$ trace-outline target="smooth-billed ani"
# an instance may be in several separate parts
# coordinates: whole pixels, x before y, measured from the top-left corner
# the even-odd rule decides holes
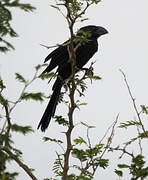
[[[60,46],[53,51],[46,57],[44,62],[51,60],[49,64],[45,70],[44,69],[43,73],[47,73],[51,71],[55,68],[57,67],[57,78],[52,88],[53,92],[51,96],[50,100],[44,113],[38,126],[38,130],[41,126],[41,131],[45,131],[49,124],[51,119],[54,115],[59,97],[61,90],[62,86],[67,79],[71,77],[72,71],[72,66],[70,58],[69,59],[68,45],[64,45],[66,46]],[[81,70],[83,67],[91,58],[97,51],[98,49],[98,44],[97,39],[108,32],[105,28],[98,26],[91,25],[83,27],[77,32],[76,36],[76,40],[74,38],[73,45],[75,49],[75,66],[77,70],[75,71]],[[85,37],[82,41],[82,36]],[[69,40],[64,43],[68,43]]]

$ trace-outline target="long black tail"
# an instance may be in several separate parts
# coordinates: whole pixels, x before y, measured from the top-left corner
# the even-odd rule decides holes
[[[43,115],[39,124],[37,128],[38,130],[41,126],[41,131],[43,131],[44,132],[48,126],[50,122],[52,116],[54,116],[54,115],[58,101],[62,86],[63,83],[62,82],[60,79],[57,79],[54,86],[52,95],[49,102]]]

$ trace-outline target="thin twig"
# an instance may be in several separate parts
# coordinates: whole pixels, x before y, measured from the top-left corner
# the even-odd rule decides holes
[[[7,122],[7,121],[5,121],[2,128],[1,129],[0,135],[4,134],[2,133],[6,131],[5,130]]]
[[[140,124],[141,124],[142,129],[146,137],[148,137],[148,134],[147,134],[141,119],[140,114],[138,111],[138,110],[137,106],[135,102],[135,98],[133,96],[129,85],[127,81],[125,73],[120,69],[119,71],[121,72],[124,78],[125,83],[127,87],[129,94],[133,103],[134,108],[138,119]]]
[[[4,104],[3,105],[5,110],[6,118],[7,126],[6,133],[5,134],[7,138],[5,139],[5,146],[8,146],[8,142],[7,139],[9,137],[10,129],[11,125],[10,116],[8,105]]]
[[[10,108],[9,113],[11,113],[14,108],[15,108],[17,104],[21,102],[22,98],[23,95],[28,86],[36,79],[37,79],[38,76],[37,75],[38,71],[36,71],[32,79],[33,80],[29,80],[31,81],[25,83],[24,88],[23,88],[21,93],[17,101],[13,103],[15,104]]]
[[[109,138],[108,139],[107,143],[104,150],[99,158],[102,159],[102,157],[103,157],[105,153],[108,149],[110,146],[112,142],[113,136],[114,136],[115,126],[117,123],[119,117],[119,113],[116,118],[116,119],[112,124],[107,130],[105,134],[101,140],[100,141],[99,143],[100,145],[108,133],[111,128],[112,128],[112,130]],[[86,165],[84,169],[87,170],[91,165],[92,167],[93,171],[92,173],[93,177],[99,165],[94,164],[93,155],[90,159],[90,161],[87,161]],[[87,133],[88,145],[91,150],[91,145],[89,135],[88,136],[88,131],[89,127],[87,130]],[[81,175],[83,173],[82,171]]]
[[[64,168],[62,164],[60,158],[60,154],[59,156],[58,152],[56,152],[57,158],[58,156],[59,163],[62,169],[64,170]]]
[[[50,48],[54,48],[59,46],[58,45],[48,46],[41,44],[40,45],[48,49]]]
[[[143,148],[142,150],[141,138],[138,138],[138,142],[140,150],[140,154],[142,154]],[[140,136],[141,133],[140,132],[139,126],[137,125],[136,124],[138,135]]]
[[[59,144],[59,146],[62,150],[64,153],[65,151],[64,147],[59,143],[57,142],[56,142],[58,146]]]
[[[109,126],[101,140],[100,139],[99,144],[101,144],[103,140],[104,140],[108,133],[111,128],[114,127],[117,122],[117,121],[119,117],[119,113],[116,117],[115,121]],[[112,130],[113,132],[113,129]]]
[[[125,148],[121,148],[125,150],[126,149],[128,145],[126,143],[124,147]],[[120,160],[123,156],[124,154],[124,150],[123,153],[122,153],[119,158]],[[119,147],[118,146],[118,148],[119,148]]]
[[[112,128],[111,133],[107,141],[107,143],[104,150],[101,155],[100,158],[102,158],[105,153],[110,146],[112,142],[112,140],[114,136],[115,128],[115,124],[116,126],[119,117],[119,113],[116,117],[116,118],[112,125],[109,127],[104,136],[100,142],[101,143],[103,139],[104,139],[111,128]]]
[[[88,142],[88,146],[91,150],[91,144],[89,134],[89,130],[90,128],[88,126],[87,131],[87,136]]]
[[[57,44],[52,46],[48,46],[41,44],[40,45],[48,49],[57,47],[61,47],[62,45],[62,47],[67,46],[71,43],[68,41],[68,42],[60,44]]]
[[[132,157],[133,159],[134,157],[135,156],[131,153],[130,153],[123,148],[123,149],[118,147],[114,148],[110,147],[109,150],[112,151],[116,150],[117,151],[122,151],[124,155],[125,154],[126,154]],[[120,158],[121,158],[121,157],[120,156]]]
[[[94,163],[93,156],[94,156],[91,152],[90,157],[91,155],[90,159],[90,163],[89,161],[88,165],[92,165],[93,175],[95,172],[95,167],[96,165]],[[90,151],[91,149],[92,151],[92,148],[89,136],[89,130],[90,128],[88,126],[87,131],[87,137]],[[87,168],[87,163],[86,166]],[[89,166],[88,167],[89,169]]]
[[[56,9],[61,13],[64,18],[66,18],[65,14],[64,14],[60,8]],[[63,3],[59,3],[55,0],[57,6],[64,6],[64,4]]]

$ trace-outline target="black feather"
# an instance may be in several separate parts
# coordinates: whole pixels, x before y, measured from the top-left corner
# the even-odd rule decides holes
[[[54,116],[55,111],[57,103],[58,103],[59,96],[61,91],[62,83],[62,81],[60,80],[57,82],[56,80],[56,85],[54,89],[49,102],[44,113],[38,126],[38,130],[41,126],[41,130],[44,132],[48,126],[50,122],[52,116]]]

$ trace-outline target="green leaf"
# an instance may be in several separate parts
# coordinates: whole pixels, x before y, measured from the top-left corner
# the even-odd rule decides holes
[[[88,128],[95,128],[95,126],[90,126],[83,122],[81,122],[81,124]]]
[[[62,176],[63,175],[63,171],[62,170],[64,169],[61,168],[62,160],[64,160],[60,157],[63,156],[58,154],[58,153],[56,153],[58,157],[58,159],[57,157],[54,163],[53,170],[52,168],[53,171],[57,178],[57,176]]]
[[[74,141],[76,144],[80,144],[81,146],[82,143],[87,144],[85,140],[81,137],[79,136],[78,138],[74,139]]]
[[[77,90],[79,94],[80,97],[85,95],[84,94],[84,93],[87,88],[86,83],[85,82],[81,80],[81,82],[79,79],[75,79],[79,88],[79,90],[77,87]]]
[[[72,153],[73,157],[75,157],[79,159],[79,160],[83,162],[87,160],[87,156],[86,152],[82,149],[73,148]]]
[[[89,158],[91,158],[93,155],[93,157],[96,156],[102,152],[102,147],[103,149],[104,144],[97,144],[92,148],[86,149],[86,153]],[[100,159],[99,158],[99,160],[100,160]]]
[[[140,126],[141,125],[140,122],[134,121],[127,121],[124,123],[120,123],[120,127],[119,125],[118,128],[126,128],[127,130],[127,127],[132,126],[136,126],[134,125],[138,126],[136,125]]]
[[[63,142],[63,141],[51,138],[47,137],[43,137],[44,142],[45,142],[49,141],[58,143],[62,144]]]
[[[34,132],[33,129],[29,126],[21,126],[16,124],[12,124],[10,128],[11,128],[12,131],[22,133],[23,135],[27,135],[26,134]]]
[[[92,0],[92,2],[95,2],[93,3],[97,4],[102,1],[100,0]]]
[[[141,168],[144,167],[145,161],[143,160],[144,158],[144,156],[143,156],[140,154],[138,155],[132,159],[132,163]]]
[[[21,98],[23,99],[21,100],[30,100],[41,101],[42,102],[43,101],[45,96],[44,95],[43,93],[39,92],[37,93],[24,93]]]
[[[89,103],[80,103],[82,104],[78,104],[78,106],[84,106],[88,104]]]
[[[5,172],[6,171],[2,172],[2,174],[0,176],[1,180],[16,180],[18,175],[20,174],[16,172],[13,173]]]
[[[145,133],[140,133],[139,136],[136,137],[131,139],[131,140],[125,143],[127,145],[128,145],[134,142],[139,139],[148,138],[148,131],[143,132]]]
[[[19,3],[19,0],[12,0],[14,1],[6,0],[1,0],[0,3],[0,44],[3,44],[1,45],[0,46],[0,51],[5,53],[10,50],[15,48],[9,43],[9,42],[3,39],[4,36],[17,37],[18,37],[17,33],[12,29],[14,28],[12,28],[10,23],[13,18],[12,17],[11,10],[10,12],[12,6],[13,7],[17,7],[25,11],[30,12],[28,11],[32,11],[36,8],[30,5],[31,4]]]
[[[122,177],[123,176],[123,172],[119,170],[115,169],[115,171],[114,171],[118,176]]]
[[[5,45],[1,46],[0,47],[0,51],[5,53],[5,52],[10,50],[10,49],[14,50],[15,48],[11,45],[13,44],[11,44],[7,41],[1,38],[0,37],[0,42],[1,42]],[[9,35],[11,36],[12,35],[13,37],[17,37],[17,35],[12,34]],[[1,31],[0,33],[1,35]],[[1,27],[0,26],[0,28],[1,28]]]
[[[41,80],[52,78],[56,78],[58,76],[54,73],[52,72],[50,73],[44,73],[38,76],[40,77],[37,78],[43,79]]]
[[[20,4],[18,0],[14,0],[14,1],[10,3],[8,3],[4,4],[8,7],[17,7],[27,12],[31,12],[35,10],[35,9],[37,9],[29,4],[21,3]]]
[[[6,52],[10,50],[9,48],[5,46],[1,46],[0,48],[0,52],[6,53]]]
[[[146,166],[146,169],[144,166],[146,162],[144,160],[144,156],[140,154],[136,156],[137,157],[132,158],[132,162],[130,168],[130,174],[131,174],[135,177],[137,177],[134,179],[140,179],[138,178],[142,179],[146,179],[144,178],[148,176],[148,166]]]
[[[140,135],[138,137],[142,139],[144,138],[148,138],[148,131],[144,131],[146,132],[140,133]]]
[[[88,18],[84,18],[79,21],[83,22],[89,20]]]
[[[42,67],[46,67],[48,64],[37,64],[39,65],[35,66],[36,71],[40,70]]]
[[[8,104],[8,100],[4,98],[4,97],[0,92],[0,103],[5,106],[9,105]]]
[[[61,116],[54,116],[55,122],[57,122],[60,126],[62,124],[64,126],[68,126],[69,124],[69,123],[66,119]]]
[[[100,76],[88,75],[89,78],[93,80],[101,80],[102,78]]]
[[[104,169],[108,167],[108,163],[109,161],[110,160],[106,159],[95,158],[94,161],[94,165],[97,166],[102,167]]]
[[[142,112],[146,114],[147,116],[148,112],[148,107],[144,106],[146,105],[141,105]]]
[[[22,153],[23,154],[19,149],[13,148],[13,152],[14,151],[16,156],[19,157],[21,157]]]
[[[59,7],[54,5],[50,5],[51,7],[56,9],[60,11],[60,8]]]
[[[1,91],[7,87],[5,86],[1,77],[0,75],[0,91]]]
[[[79,180],[76,178],[76,175],[72,173],[73,174],[69,174],[68,176],[68,180],[77,180],[75,179]]]
[[[126,146],[134,142],[138,139],[139,139],[139,136],[138,136],[134,138],[133,138],[129,141],[125,143],[126,145]]]
[[[85,96],[84,93],[82,93],[78,88],[77,90],[78,92],[80,97]]]
[[[121,168],[129,168],[130,166],[126,164],[118,164],[118,167]]]
[[[15,76],[17,77],[15,77],[18,81],[22,83],[26,83],[27,82],[24,77],[20,74],[19,73],[15,73]]]

